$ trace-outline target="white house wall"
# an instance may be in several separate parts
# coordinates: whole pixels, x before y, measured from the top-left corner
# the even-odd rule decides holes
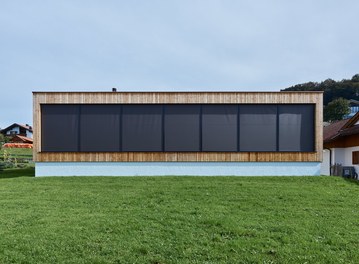
[[[19,128],[20,127],[15,127],[7,131],[7,135],[18,134],[20,133]]]
[[[26,131],[26,137],[31,138],[33,138],[33,133],[29,131]]]
[[[324,149],[323,152],[323,162],[321,164],[321,175],[330,175],[330,151],[328,149]]]
[[[343,166],[354,166],[355,169],[358,174],[359,172],[359,165],[357,164],[353,164],[352,161],[352,152],[355,151],[359,151],[359,146],[354,146],[356,147],[340,148],[333,148],[332,151],[332,165],[336,163],[338,163],[342,165]],[[325,175],[327,175],[328,174],[324,174],[324,166],[322,163],[321,169],[321,173]],[[324,164],[324,160],[323,158],[323,162]]]
[[[358,164],[354,165],[352,162],[352,152],[355,151],[359,151],[359,146],[357,146],[355,147],[345,148],[344,151],[344,160],[343,165],[346,166],[354,166],[357,173],[359,172],[359,166]]]
[[[332,164],[338,163],[346,166],[350,166],[345,164],[348,163],[345,160],[345,148],[333,148],[332,151]]]

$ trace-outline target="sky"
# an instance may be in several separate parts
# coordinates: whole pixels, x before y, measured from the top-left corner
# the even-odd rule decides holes
[[[244,0],[105,0],[63,0],[59,1],[41,0],[0,0],[0,127],[4,128],[14,123],[32,124],[32,91],[110,91],[113,86],[119,91],[278,91],[293,85],[310,81],[322,81],[328,78],[336,80],[349,79],[359,72],[359,1],[355,0]]]

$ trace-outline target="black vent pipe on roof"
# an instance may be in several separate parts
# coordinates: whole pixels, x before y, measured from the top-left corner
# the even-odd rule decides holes
[[[112,88],[112,92],[117,92],[117,89],[116,88]]]

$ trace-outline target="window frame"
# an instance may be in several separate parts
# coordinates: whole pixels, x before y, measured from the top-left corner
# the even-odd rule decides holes
[[[297,153],[316,153],[316,130],[315,125],[316,111],[315,104],[205,104],[201,103],[197,104],[147,104],[130,104],[131,105],[149,105],[162,106],[162,124],[161,122],[162,129],[161,136],[162,146],[161,150],[156,151],[150,150],[123,151],[123,129],[122,125],[123,113],[123,106],[128,105],[128,104],[100,104],[105,106],[107,105],[111,106],[116,105],[121,109],[119,115],[120,121],[119,136],[120,140],[119,149],[110,151],[106,150],[100,151],[82,151],[80,147],[81,138],[78,138],[77,146],[76,150],[43,150],[43,144],[41,144],[41,152],[77,152],[82,153],[87,152],[91,153],[110,152],[118,152],[122,153],[127,152],[148,152],[159,153],[182,152],[203,152],[244,153],[253,152],[284,153],[288,152]],[[282,105],[308,105],[313,108],[311,119],[313,120],[313,129],[311,133],[313,137],[312,147],[312,151],[279,151],[279,115],[280,111],[277,111],[276,137],[276,150],[272,151],[264,150],[265,151],[255,150],[254,151],[248,150],[242,150],[240,144],[241,137],[240,132],[240,120],[241,106],[245,105],[265,105],[263,106],[272,105],[277,106],[277,110]],[[165,133],[165,124],[166,106],[172,106],[181,105],[198,106],[200,107],[199,122],[199,150],[166,150],[165,141],[166,134]],[[215,106],[236,106],[238,110],[237,113],[237,138],[236,150],[203,150],[203,107],[208,105]],[[78,106],[80,110],[78,118],[78,129],[80,130],[81,116],[81,107],[84,105],[98,105],[96,104],[41,104],[41,121],[43,118],[43,105],[61,105]],[[43,142],[44,133],[41,131],[41,142]],[[44,124],[43,123],[40,130],[44,129]],[[78,137],[80,137],[80,131],[78,132]]]
[[[355,165],[359,164],[359,151],[352,151],[352,164]]]

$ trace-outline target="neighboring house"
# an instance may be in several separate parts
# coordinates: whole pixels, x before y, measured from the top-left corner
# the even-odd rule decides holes
[[[205,175],[210,176],[241,175],[319,175],[323,152],[322,123],[323,96],[322,92],[117,92],[34,92],[34,145],[33,154],[36,176],[106,175],[110,176],[143,175]]]
[[[327,175],[331,175],[330,167],[335,164],[340,164],[343,166],[354,166],[356,172],[359,172],[359,113],[356,113],[353,117],[335,122],[323,128],[323,147],[324,151],[323,160],[321,171],[321,174]]]
[[[28,138],[32,138],[33,136],[33,130],[31,126],[27,124],[25,125],[15,123],[3,129],[0,132],[5,135],[8,136],[13,136],[18,135],[23,136]]]
[[[33,144],[33,139],[31,138],[26,137],[18,135],[13,136],[10,140],[11,143],[20,143]]]

